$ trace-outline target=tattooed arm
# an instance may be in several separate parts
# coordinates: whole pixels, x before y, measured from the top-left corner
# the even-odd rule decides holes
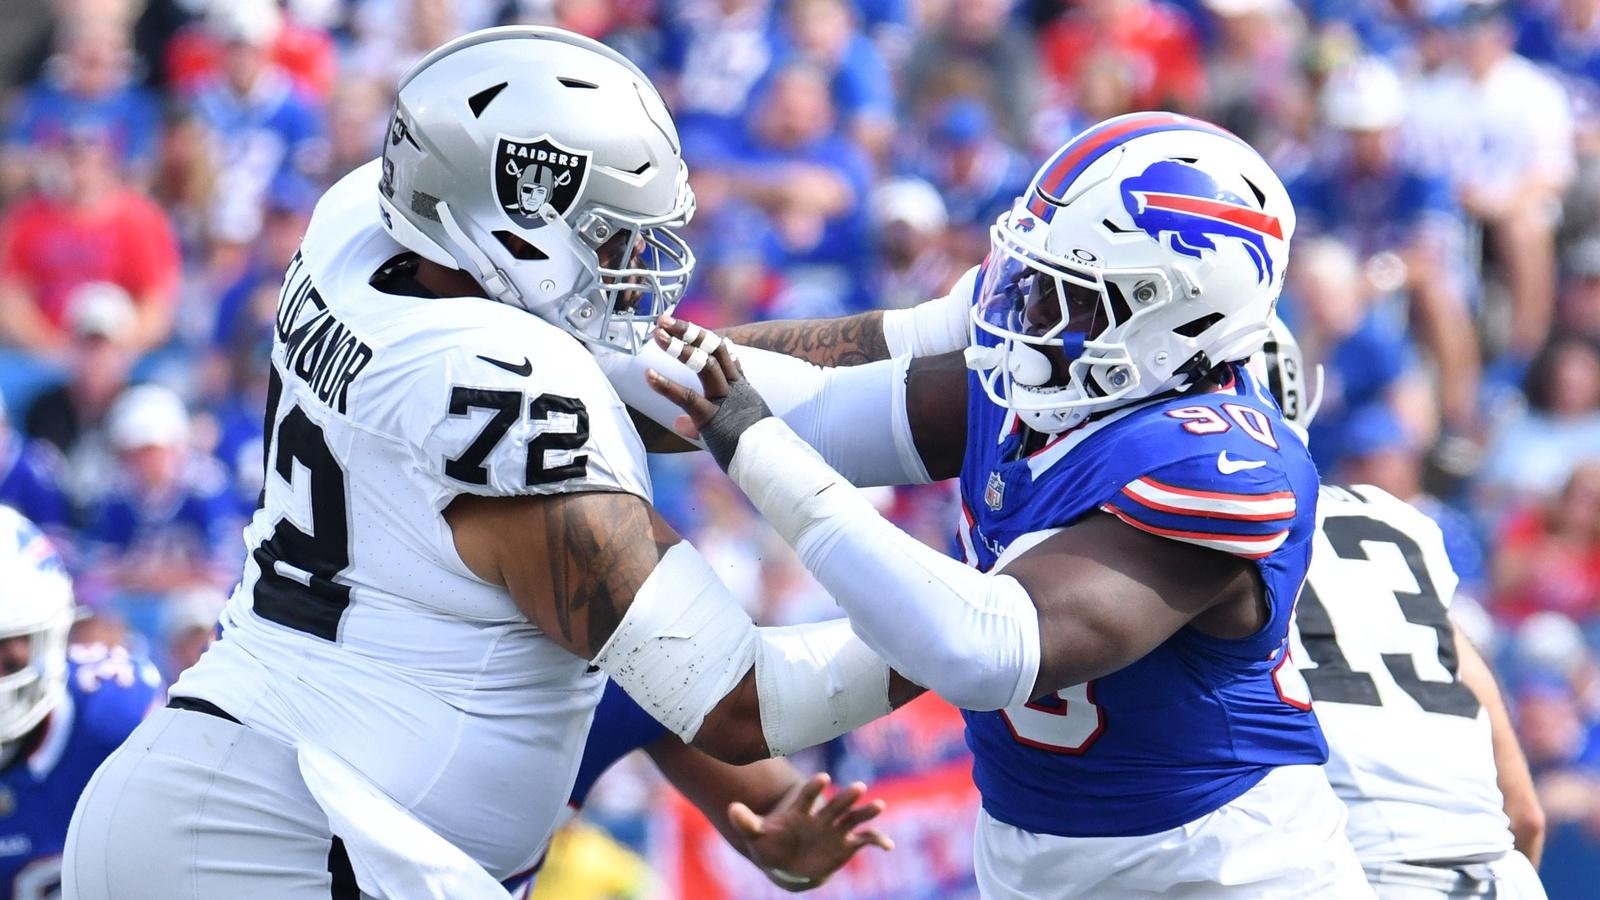
[[[478,577],[506,588],[520,609],[552,640],[583,659],[596,659],[622,624],[646,583],[683,540],[642,497],[622,493],[588,492],[545,496],[501,497],[460,496],[444,511],[461,558]],[[725,762],[745,763],[773,755],[763,723],[755,666],[731,673],[730,686],[705,716],[691,744]],[[698,585],[675,578],[666,588],[674,592],[674,601],[681,607],[710,591],[725,590],[719,583]],[[890,677],[888,699],[898,706],[921,691],[898,677]],[[710,626],[720,628],[745,614],[734,604]],[[772,694],[765,702],[782,702],[786,710],[795,697]],[[696,675],[713,679],[716,666],[706,665]],[[628,664],[647,669],[648,660],[630,660]],[[609,669],[632,694],[635,690]]]
[[[729,328],[719,332],[739,345],[769,350],[802,359],[819,366],[846,367],[862,365],[906,354],[919,358],[938,355],[964,349],[969,341],[968,314],[980,267],[973,267],[961,276],[947,294],[907,308],[868,312],[834,319],[798,320],[762,322]]]
[[[890,358],[883,325],[884,311],[874,311],[833,319],[785,320],[754,323],[729,328],[719,332],[739,345],[768,350],[799,358],[820,366],[854,366]]]

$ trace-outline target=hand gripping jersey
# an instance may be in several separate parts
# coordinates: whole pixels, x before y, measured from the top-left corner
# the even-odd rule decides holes
[[[961,474],[963,516],[960,538],[968,562],[983,571],[995,570],[1048,533],[1101,511],[1143,531],[1255,560],[1265,587],[1271,616],[1258,633],[1235,641],[1211,637],[1185,626],[1142,659],[1110,675],[1059,691],[1056,696],[995,712],[963,712],[983,806],[994,819],[1028,831],[1072,837],[1144,835],[1173,828],[1211,812],[1242,794],[1278,765],[1322,763],[1328,753],[1308,703],[1279,687],[1292,608],[1309,560],[1318,480],[1306,448],[1284,424],[1269,397],[1236,365],[1229,384],[1215,392],[1166,396],[1116,411],[1063,434],[1035,453],[1018,457],[1021,438],[1015,418],[989,400],[975,380],[969,385],[968,444]]]
[[[1455,634],[1447,613],[1458,580],[1447,559],[1440,528],[1416,509],[1375,487],[1323,488],[1311,568],[1297,608],[1291,656],[1308,685],[1329,745],[1328,777],[1349,810],[1348,836],[1363,863],[1498,857],[1513,846],[1495,769],[1488,713],[1456,676]]]
[[[153,664],[100,645],[74,645],[68,649],[68,691],[46,722],[44,736],[32,752],[11,762],[0,774],[0,900],[49,900],[60,896],[63,845],[75,804],[96,769],[127,737],[162,696],[160,678]]]
[[[267,408],[264,500],[245,532],[247,555],[243,577],[222,617],[222,637],[174,687],[174,695],[207,699],[251,727],[290,743],[311,742],[335,753],[427,825],[501,879],[532,865],[568,795],[603,678],[532,626],[504,590],[478,580],[459,559],[443,510],[459,494],[502,496],[605,490],[651,497],[643,447],[621,404],[586,350],[573,338],[529,314],[486,299],[406,296],[379,291],[370,281],[404,250],[384,232],[373,195],[380,174],[375,161],[338,182],[318,204],[301,250],[287,272],[277,316]]]

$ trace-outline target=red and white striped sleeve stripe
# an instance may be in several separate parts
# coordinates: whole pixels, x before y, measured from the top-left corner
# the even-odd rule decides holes
[[[1212,549],[1216,549],[1250,559],[1264,558],[1282,546],[1290,533],[1288,527],[1262,534],[1231,534],[1162,527],[1133,517],[1109,502],[1099,508],[1127,524],[1146,532]]]
[[[1145,476],[1127,484],[1122,490],[1123,495],[1133,501],[1158,512],[1180,515],[1254,522],[1265,522],[1294,519],[1296,507],[1295,496],[1290,490],[1258,494],[1247,494],[1202,490],[1173,486]]]

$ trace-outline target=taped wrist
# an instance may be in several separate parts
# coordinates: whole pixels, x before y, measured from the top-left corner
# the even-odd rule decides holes
[[[757,422],[773,415],[757,389],[745,378],[730,383],[728,396],[717,402],[717,410],[706,424],[698,428],[708,450],[720,466],[726,471],[736,450],[742,434]]]
[[[763,732],[772,755],[780,756],[823,743],[889,713],[889,667],[854,634],[847,620],[838,619],[827,622],[759,629],[760,649],[755,663]]]

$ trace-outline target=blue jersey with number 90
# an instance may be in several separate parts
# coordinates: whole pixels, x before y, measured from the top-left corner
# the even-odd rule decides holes
[[[1014,416],[988,399],[975,379],[969,384],[968,443],[961,476],[963,550],[970,565],[987,572],[1026,534],[1073,525],[1088,515],[1107,514],[1143,531],[1251,559],[1257,565],[1271,611],[1265,626],[1249,637],[1222,640],[1186,626],[1127,668],[1022,706],[997,711],[964,713],[985,811],[998,820],[1032,832],[1069,836],[1138,836],[1171,829],[1214,811],[1248,790],[1277,765],[1324,763],[1328,752],[1300,678],[1287,663],[1287,636],[1293,605],[1307,570],[1315,525],[1318,479],[1305,445],[1285,426],[1275,405],[1239,366],[1226,385],[1214,392],[1167,395],[1093,419],[1029,454],[1021,454],[1022,433]]]

